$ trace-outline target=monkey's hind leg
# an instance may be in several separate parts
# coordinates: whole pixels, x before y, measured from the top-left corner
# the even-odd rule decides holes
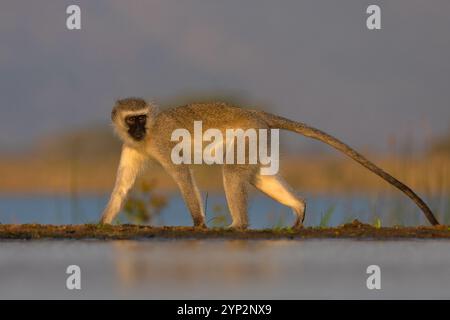
[[[304,200],[295,195],[294,191],[290,187],[281,176],[277,175],[270,176],[268,175],[260,175],[258,174],[252,183],[255,187],[275,200],[287,206],[291,207],[296,217],[295,224],[294,222],[293,228],[299,228],[303,227],[303,223],[305,216],[306,204]]]
[[[228,228],[239,229],[245,229],[248,227],[247,206],[247,188],[250,174],[249,170],[236,165],[223,165],[223,181],[226,198],[232,219],[232,224],[228,226]]]

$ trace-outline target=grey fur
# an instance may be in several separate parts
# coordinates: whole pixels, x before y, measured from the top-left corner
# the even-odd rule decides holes
[[[405,193],[420,207],[432,224],[439,224],[426,204],[408,187],[372,163],[348,146],[330,135],[301,123],[260,111],[243,109],[219,102],[211,103],[196,103],[161,111],[154,105],[146,103],[143,99],[135,98],[127,98],[117,102],[113,110],[112,117],[115,129],[118,134],[124,142],[124,150],[119,168],[119,173],[111,199],[102,217],[102,222],[109,224],[119,211],[125,196],[135,179],[136,166],[140,166],[143,159],[151,157],[162,165],[167,172],[171,175],[177,184],[192,216],[195,227],[205,227],[205,217],[200,194],[191,171],[191,165],[176,165],[171,162],[171,151],[177,142],[171,141],[171,134],[176,129],[184,128],[193,133],[193,121],[202,121],[204,130],[211,128],[216,128],[222,131],[229,129],[286,129],[324,142],[343,152]],[[277,176],[270,179],[259,176],[260,163],[251,165],[223,165],[223,178],[226,197],[233,221],[230,227],[239,228],[244,228],[248,227],[247,210],[247,188],[250,183],[280,202],[291,207],[296,216],[296,221],[294,227],[301,227],[305,216],[305,202],[294,193],[281,177]],[[126,126],[123,121],[123,115],[128,112],[137,113],[145,111],[148,116],[146,130],[147,134],[143,141],[137,142],[127,137]],[[127,168],[127,157],[131,157],[132,168]],[[282,193],[271,190],[272,186]]]

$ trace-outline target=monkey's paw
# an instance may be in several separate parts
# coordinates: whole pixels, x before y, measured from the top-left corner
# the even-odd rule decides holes
[[[202,229],[203,230],[207,229],[207,227],[205,223],[203,221],[202,223],[198,223],[194,224],[194,228],[198,229]]]
[[[304,226],[302,222],[295,222],[292,227],[292,229],[298,231],[304,228]]]
[[[109,225],[112,224],[112,221],[106,217],[104,216],[102,216],[101,220],[100,218],[99,224]]]
[[[246,230],[248,227],[248,225],[246,224],[233,224],[233,223],[228,226],[225,228],[229,230],[242,231]]]

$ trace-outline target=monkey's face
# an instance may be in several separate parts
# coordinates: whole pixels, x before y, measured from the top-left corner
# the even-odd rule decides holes
[[[128,134],[136,141],[140,141],[144,139],[145,138],[147,117],[144,113],[143,115],[135,115],[127,116],[125,119],[125,124],[127,125],[128,129]]]

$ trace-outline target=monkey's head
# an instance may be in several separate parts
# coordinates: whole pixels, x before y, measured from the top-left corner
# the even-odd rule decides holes
[[[148,129],[147,125],[148,123],[148,119],[154,106],[148,104],[145,100],[138,98],[125,98],[117,101],[112,111],[111,116],[115,129],[119,136],[125,143],[136,144],[145,140]]]

